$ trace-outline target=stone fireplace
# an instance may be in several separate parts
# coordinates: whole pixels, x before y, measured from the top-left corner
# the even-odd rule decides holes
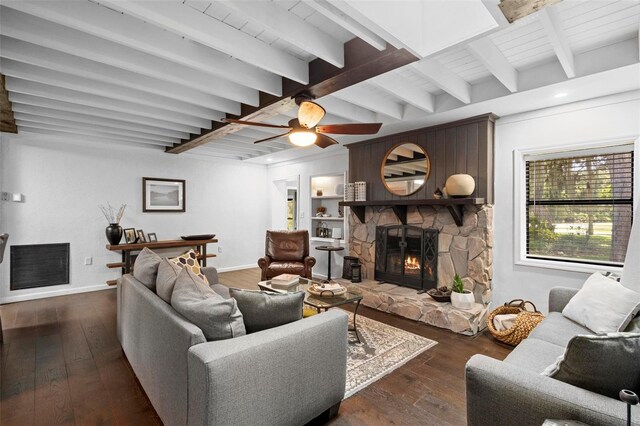
[[[375,279],[417,289],[423,291],[437,286],[438,242],[438,230],[409,225],[382,225],[376,227],[375,248]]]
[[[435,269],[438,286],[450,286],[456,272],[462,277],[465,288],[475,293],[476,305],[473,310],[464,311],[453,308],[450,303],[438,303],[425,293],[420,293],[416,286],[404,287],[390,283],[376,272],[376,256],[379,256],[376,237],[380,229],[397,229],[401,224],[391,207],[380,206],[366,207],[365,222],[361,223],[354,213],[350,215],[350,228],[349,232],[350,254],[358,257],[362,265],[363,283],[353,284],[363,295],[363,305],[468,335],[472,335],[483,329],[488,312],[487,306],[491,299],[493,228],[493,207],[488,204],[478,205],[464,205],[462,224],[458,227],[448,209],[442,206],[407,206],[407,224],[412,229],[429,230],[437,234],[437,260]]]
[[[341,205],[350,209],[348,238],[350,255],[357,257],[362,265],[363,283],[344,283],[363,293],[364,305],[471,336],[485,327],[488,305],[491,300],[494,184],[494,124],[497,117],[490,113],[471,118],[349,144],[349,182],[367,182],[366,201],[342,201]],[[450,287],[456,273],[461,277],[465,288],[473,293],[476,303],[470,310],[455,309],[449,302],[437,302],[422,290],[444,286]],[[454,174],[465,174],[472,177],[475,184],[472,193],[460,198],[439,197],[439,191]],[[431,242],[430,251],[423,245]]]

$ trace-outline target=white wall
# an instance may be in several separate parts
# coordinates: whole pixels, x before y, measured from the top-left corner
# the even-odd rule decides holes
[[[337,147],[327,151],[323,151],[316,155],[291,162],[272,165],[268,166],[267,179],[269,187],[268,192],[270,200],[280,196],[276,186],[273,182],[298,176],[300,176],[300,186],[298,194],[299,200],[299,222],[298,229],[308,229],[312,237],[313,231],[310,221],[311,212],[310,185],[312,176],[327,175],[346,172],[348,165],[348,149],[341,147]],[[316,258],[317,262],[314,268],[314,275],[325,276],[327,269],[327,253],[316,250],[312,247],[329,244],[325,242],[311,242],[310,254]],[[341,276],[343,255],[348,254],[348,246],[345,246],[345,251],[332,253],[332,277]]]
[[[546,311],[549,289],[557,285],[579,288],[589,274],[583,273],[515,265],[514,228],[514,175],[513,150],[522,150],[618,139],[627,139],[632,141],[640,135],[640,92],[629,92],[624,94],[602,98],[500,118],[496,123],[495,142],[494,274],[493,283],[493,304],[498,305],[515,298],[522,298],[534,301],[538,307]],[[640,174],[636,166],[636,189]],[[635,196],[640,198],[640,193],[636,190]],[[636,151],[636,160],[640,154]]]
[[[38,297],[105,288],[105,281],[116,278],[121,271],[105,268],[106,263],[120,261],[120,253],[105,250],[106,238],[104,232],[107,222],[97,206],[108,201],[113,205],[128,204],[121,226],[156,233],[159,239],[175,239],[188,234],[216,233],[223,251],[217,258],[209,259],[209,264],[223,269],[244,266],[255,266],[264,249],[264,238],[269,208],[266,187],[267,170],[265,166],[225,160],[204,160],[184,155],[170,155],[163,152],[92,144],[86,146],[66,144],[44,138],[16,137],[3,134],[0,143],[1,191],[26,194],[24,203],[0,202],[0,232],[9,232],[12,245],[64,242],[70,242],[71,256],[71,283],[67,285],[9,292],[9,276],[8,257],[0,267],[0,303]],[[186,179],[186,213],[142,213],[142,180],[142,176]],[[93,264],[85,267],[83,259],[88,256],[93,257]],[[211,244],[208,249],[214,251],[218,248]]]

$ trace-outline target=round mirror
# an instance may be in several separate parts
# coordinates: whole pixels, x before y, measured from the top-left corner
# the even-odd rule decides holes
[[[429,176],[430,170],[430,164],[428,156],[424,149],[418,145],[413,143],[403,143],[392,148],[385,156],[381,170],[381,175],[384,185],[391,193],[401,196],[407,196],[413,194],[422,188]]]

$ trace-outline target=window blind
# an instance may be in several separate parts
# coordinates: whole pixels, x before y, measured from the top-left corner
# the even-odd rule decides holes
[[[612,152],[590,153],[568,153],[563,157],[526,160],[526,253],[528,258],[548,259],[597,264],[618,265],[623,263],[632,222],[633,190],[633,152],[631,147],[623,153],[618,149]]]

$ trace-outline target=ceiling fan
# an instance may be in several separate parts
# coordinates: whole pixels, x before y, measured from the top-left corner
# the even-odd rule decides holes
[[[287,125],[274,125],[266,123],[237,120],[228,118],[224,120],[229,123],[248,125],[273,128],[288,129],[286,133],[255,141],[254,143],[259,143],[287,136],[292,144],[303,147],[315,144],[317,146],[324,149],[331,145],[338,144],[336,140],[326,135],[326,133],[333,134],[364,135],[377,133],[382,125],[382,123],[360,123],[338,124],[317,125],[326,113],[323,107],[312,101],[311,97],[304,95],[300,95],[295,98],[295,103],[299,106],[298,113],[298,117],[289,121]]]

